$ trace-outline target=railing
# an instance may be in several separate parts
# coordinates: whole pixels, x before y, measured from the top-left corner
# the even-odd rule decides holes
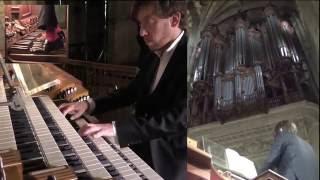
[[[222,100],[215,106],[204,108],[205,104],[203,104],[204,99],[209,97],[202,97],[202,99],[198,99],[197,103],[201,105],[198,113],[192,113],[193,110],[192,107],[188,107],[192,109],[190,109],[189,123],[189,127],[193,127],[199,125],[209,123],[215,121],[220,121],[223,123],[227,121],[231,121],[237,119],[247,116],[256,114],[260,113],[264,113],[268,112],[268,109],[273,108],[287,104],[299,101],[305,99],[297,92],[291,92],[287,94],[290,98],[286,100],[284,96],[278,96],[270,98],[271,97],[262,97],[255,94],[246,96],[246,98],[240,98],[243,100],[236,102],[229,100]],[[188,101],[192,104],[192,99]]]
[[[279,106],[285,104],[285,101],[283,96],[277,96],[279,97],[275,97],[268,99],[268,107],[271,108]]]

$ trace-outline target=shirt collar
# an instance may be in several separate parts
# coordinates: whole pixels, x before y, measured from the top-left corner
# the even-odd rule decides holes
[[[176,39],[171,43],[169,47],[165,49],[162,53],[158,52],[155,52],[155,54],[159,57],[163,56],[163,55],[168,53],[174,51],[174,50],[178,44],[182,37],[184,33],[183,29],[182,31]]]

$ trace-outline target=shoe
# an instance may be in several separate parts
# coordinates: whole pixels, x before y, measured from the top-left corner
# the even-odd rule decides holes
[[[65,41],[66,37],[65,39],[65,35],[64,31],[61,31],[57,33],[60,38],[64,41]]]
[[[59,39],[58,37],[55,41],[51,42],[47,42],[45,45],[45,48],[44,48],[46,52],[50,52],[51,51],[60,49],[64,48],[64,40],[59,37]]]

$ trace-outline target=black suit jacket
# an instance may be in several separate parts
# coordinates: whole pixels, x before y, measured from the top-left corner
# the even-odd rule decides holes
[[[185,34],[178,44],[157,86],[151,94],[150,89],[154,79],[159,62],[159,58],[153,53],[145,51],[141,57],[143,63],[137,76],[129,85],[126,89],[122,89],[110,97],[104,97],[95,100],[96,106],[95,113],[102,112],[128,105],[135,104],[135,114],[130,119],[126,119],[116,122],[116,127],[119,144],[122,146],[129,146],[149,164],[165,179],[171,180],[186,179],[186,155],[187,115],[186,109],[187,103],[187,38]]]
[[[262,172],[268,169],[272,169],[276,168],[279,174],[283,175],[285,177],[289,180],[318,180],[319,178],[317,161],[318,161],[312,148],[309,144],[299,137],[291,133],[283,132],[276,137],[271,149],[270,153],[264,166],[260,171]]]

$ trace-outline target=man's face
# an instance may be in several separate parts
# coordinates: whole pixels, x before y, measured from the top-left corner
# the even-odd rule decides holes
[[[139,11],[137,15],[137,19],[139,27],[139,34],[144,40],[144,41],[149,48],[153,51],[155,51],[159,50],[165,46],[166,44],[170,42],[171,38],[171,33],[172,29],[171,22],[171,17],[167,18],[162,18],[157,15],[156,14],[154,9],[156,9],[151,5],[143,7],[139,10]]]

